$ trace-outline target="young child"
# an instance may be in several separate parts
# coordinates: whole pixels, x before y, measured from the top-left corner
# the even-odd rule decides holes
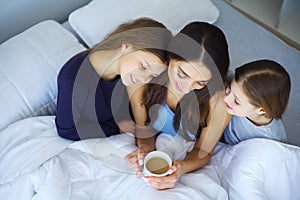
[[[224,142],[230,144],[236,144],[244,140],[252,138],[266,138],[284,142],[287,140],[285,130],[281,119],[288,103],[291,85],[289,75],[283,67],[275,61],[267,60],[260,60],[248,63],[236,69],[234,78],[229,86],[226,90],[226,96],[224,99],[228,113],[232,115],[232,118],[224,132]]]

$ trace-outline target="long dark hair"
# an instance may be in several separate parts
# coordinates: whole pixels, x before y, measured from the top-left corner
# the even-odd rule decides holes
[[[168,56],[169,60],[186,61],[194,61],[201,62],[209,68],[212,73],[212,78],[204,88],[192,91],[184,96],[179,102],[176,107],[173,123],[175,130],[189,140],[188,132],[195,135],[197,138],[201,134],[202,128],[206,126],[206,121],[209,111],[209,98],[217,91],[224,89],[224,83],[226,79],[229,65],[229,60],[228,45],[225,36],[221,30],[217,27],[208,23],[202,22],[192,22],[184,27],[173,39],[170,43],[168,49]],[[148,112],[148,117],[145,125],[149,124],[155,120],[158,114],[158,110],[152,111],[153,114],[150,119],[149,113],[152,106],[156,104],[162,104],[164,100],[167,90],[168,76],[166,72],[161,74],[158,78],[153,79],[150,84],[145,85],[143,104]],[[182,131],[180,128],[180,124],[182,124]]]

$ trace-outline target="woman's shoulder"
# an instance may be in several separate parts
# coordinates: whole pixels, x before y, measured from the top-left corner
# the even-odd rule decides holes
[[[59,73],[58,78],[59,80],[64,79],[71,79],[75,78],[80,67],[88,55],[89,52],[88,51],[84,51],[84,52],[79,53],[70,58],[62,67]]]
[[[225,95],[225,91],[219,91],[215,93],[211,97],[209,103],[209,112],[213,119],[219,119],[215,121],[217,122],[215,123],[220,123],[220,120],[224,121],[224,126],[226,127],[232,117],[232,115],[228,114],[226,108],[226,106],[224,100]]]

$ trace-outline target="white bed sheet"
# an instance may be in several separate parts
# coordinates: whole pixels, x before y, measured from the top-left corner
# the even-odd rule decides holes
[[[83,143],[79,142],[73,142],[60,138],[57,134],[54,121],[54,116],[45,116],[25,119],[8,127],[0,133],[1,139],[0,174],[0,200],[21,199],[25,200],[30,199],[54,200],[77,199],[140,199],[218,199],[222,200],[227,199],[227,193],[217,180],[214,166],[207,166],[207,173],[194,173],[183,176],[177,186],[173,189],[161,191],[156,190],[141,179],[137,179],[134,174],[129,169],[123,159],[113,155],[102,158],[102,161],[93,157],[88,151],[85,151],[78,147]]]
[[[30,199],[54,200],[77,199],[110,199],[114,200],[125,199],[137,199],[141,200],[148,199],[200,199],[227,200],[229,195],[231,199],[272,199],[276,200],[287,199],[300,199],[298,189],[300,185],[300,148],[298,147],[264,139],[255,139],[246,141],[234,146],[219,143],[209,164],[200,170],[181,176],[179,181],[174,188],[160,191],[156,190],[141,179],[137,179],[127,166],[122,158],[112,155],[97,159],[85,148],[88,143],[74,142],[60,138],[57,134],[54,121],[55,116],[44,116],[25,119],[13,124],[0,132],[1,141],[0,146],[0,199],[4,200],[19,199],[25,200]],[[104,139],[95,139],[89,141],[100,141]]]

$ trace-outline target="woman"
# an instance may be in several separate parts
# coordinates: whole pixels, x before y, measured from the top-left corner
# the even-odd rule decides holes
[[[101,42],[91,49],[76,55],[67,62],[62,68],[58,77],[58,97],[57,104],[56,125],[58,133],[61,137],[73,140],[110,136],[125,131],[133,132],[135,128],[134,124],[130,117],[129,110],[129,103],[127,91],[138,88],[140,84],[146,83],[163,72],[167,67],[166,49],[168,44],[172,37],[171,33],[163,24],[147,18],[142,18],[131,22],[120,25],[115,31],[110,34]],[[136,99],[133,96],[130,101],[132,107],[139,106]]]
[[[157,189],[173,188],[181,175],[200,168],[208,163],[215,146],[223,132],[226,125],[231,118],[226,114],[226,109],[223,99],[225,95],[224,89],[224,85],[227,75],[229,63],[228,47],[226,39],[222,31],[215,26],[204,22],[193,22],[184,27],[175,37],[171,42],[169,46],[169,66],[167,76],[162,76],[153,84],[151,84],[145,88],[145,94],[153,98],[148,98],[144,95],[143,105],[146,109],[144,121],[149,126],[137,129],[137,143],[138,149],[125,157],[130,166],[137,171],[137,177],[141,176],[141,167],[145,154],[155,149],[155,144],[156,132],[161,131],[167,133],[171,132],[182,135],[182,137],[192,139],[191,134],[196,139],[195,146],[182,161],[174,160],[173,165],[169,170],[169,175],[164,177],[143,177],[147,182]],[[171,120],[166,120],[164,124],[171,123],[173,126],[173,130],[164,126],[156,127],[155,124],[160,115],[160,107],[167,107],[173,112],[173,116]],[[144,134],[139,134],[140,129],[149,131],[148,137]],[[142,126],[142,121],[138,121],[138,125]],[[153,125],[152,133],[149,125]],[[162,106],[154,106],[158,104]]]

